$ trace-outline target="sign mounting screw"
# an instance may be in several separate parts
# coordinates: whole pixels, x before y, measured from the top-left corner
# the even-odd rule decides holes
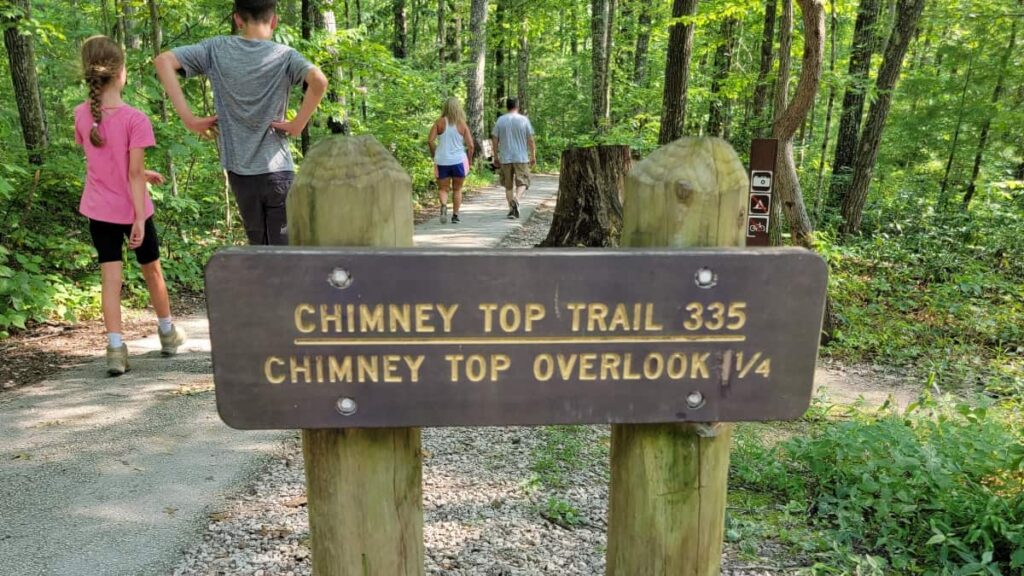
[[[713,272],[710,268],[702,267],[695,273],[695,281],[697,286],[705,289],[714,287],[717,283],[717,274]]]
[[[328,283],[335,288],[340,289],[348,288],[352,284],[353,280],[351,273],[347,270],[342,268],[335,268],[328,277]]]
[[[356,401],[351,398],[343,397],[336,402],[336,408],[339,413],[344,416],[350,416],[355,414],[358,408]]]
[[[705,404],[705,400],[702,393],[699,391],[695,391],[687,395],[686,400],[687,406],[692,409],[697,409],[701,408]]]

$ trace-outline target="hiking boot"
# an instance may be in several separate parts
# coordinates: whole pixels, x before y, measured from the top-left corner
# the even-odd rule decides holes
[[[448,224],[448,216],[447,211],[448,213],[447,205],[442,205],[440,211],[440,224]]]
[[[108,345],[106,351],[106,357],[107,371],[110,376],[118,376],[122,375],[130,369],[128,363],[128,352],[126,344],[122,344],[119,348],[115,348]]]
[[[512,210],[513,214],[516,219],[520,218],[519,203],[515,201],[513,203]]]
[[[451,222],[452,224],[456,224],[460,223],[460,219],[458,214],[454,213],[451,218]]]
[[[161,353],[164,357],[175,355],[179,347],[186,341],[187,337],[184,331],[174,324],[169,332],[163,333],[158,332],[161,348]]]
[[[507,219],[509,219],[511,220],[515,218],[515,210],[511,208],[507,215]]]

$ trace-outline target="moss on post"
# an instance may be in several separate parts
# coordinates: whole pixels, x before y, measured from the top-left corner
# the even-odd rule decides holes
[[[421,440],[419,428],[385,429],[303,430],[303,439],[314,575],[321,576],[421,576],[424,569]],[[370,136],[326,138],[309,151],[289,196],[287,206],[290,243],[303,246],[354,246],[411,247],[413,232],[411,179],[387,150]]]
[[[719,574],[732,424],[717,425],[714,437],[702,437],[697,426],[689,424],[664,424],[656,425],[614,425],[612,431],[607,568],[608,576],[713,576]],[[683,138],[658,149],[628,173],[625,185],[623,247],[723,247],[744,245],[748,176],[731,145],[718,138]]]

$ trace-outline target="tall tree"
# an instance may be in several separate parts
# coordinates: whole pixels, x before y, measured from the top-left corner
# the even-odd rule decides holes
[[[865,97],[873,52],[878,43],[875,28],[882,4],[881,0],[861,0],[858,10],[849,62],[848,83],[843,99],[829,194],[829,205],[839,206],[844,200],[851,181],[855,154],[858,147]]]
[[[838,20],[836,2],[831,2],[830,35],[830,60],[829,69],[834,81],[830,84],[826,110],[826,117],[815,190],[815,223],[820,221],[824,195],[822,189],[825,163],[830,137],[836,90],[834,79],[836,67],[836,39]]]
[[[508,93],[506,84],[507,82],[505,70],[506,34],[504,29],[506,25],[506,13],[508,0],[497,0],[497,4],[495,14],[495,20],[493,29],[497,31],[494,52],[494,86],[493,105],[501,106]]]
[[[467,77],[467,104],[466,108],[469,127],[475,142],[481,142],[485,136],[483,119],[484,99],[484,87],[486,67],[486,31],[487,9],[488,0],[472,0],[470,20],[471,32],[471,59]]]
[[[154,58],[162,51],[162,29],[159,11],[158,0],[148,0],[150,16],[150,41]],[[172,196],[178,196],[178,185],[173,157],[169,149],[166,154],[165,169],[167,173]],[[162,123],[166,124],[168,119],[165,93],[162,89],[156,102],[157,112]]]
[[[976,191],[976,185],[979,175],[982,161],[988,142],[992,121],[998,110],[997,106],[1004,92],[1005,78],[1008,71],[1008,65],[1016,46],[1019,18],[1012,19],[1010,38],[1007,46],[1001,57],[997,73],[996,82],[988,111],[982,123],[981,129],[970,180],[964,195],[962,203],[965,210],[969,205]],[[1020,5],[1024,8],[1024,0],[1020,0]]]
[[[775,189],[789,225],[793,242],[801,247],[812,248],[813,240],[813,230],[804,203],[793,152],[793,138],[797,130],[806,119],[817,95],[821,80],[824,46],[824,13],[822,0],[796,0],[802,11],[804,34],[804,49],[799,80],[791,102],[781,111],[776,112],[771,136],[778,139],[782,153],[781,167],[777,167]],[[783,79],[780,71],[780,85]],[[780,87],[779,92],[786,91]]]
[[[0,13],[0,24],[4,29],[4,39],[23,137],[30,163],[37,165],[42,164],[48,139],[44,113],[40,95],[32,36],[23,26],[31,19],[29,0],[12,0],[11,7]]]
[[[392,5],[394,18],[394,33],[392,45],[392,51],[395,58],[402,59],[406,58],[408,51],[408,29],[405,0],[394,0]]]
[[[687,104],[689,76],[693,44],[694,25],[692,21],[680,22],[678,20],[696,15],[698,0],[673,0],[672,16],[676,23],[671,27],[667,52],[662,115],[659,136],[659,144],[664,145],[677,139],[683,135]]]
[[[731,68],[733,54],[738,36],[735,31],[739,22],[735,17],[729,16],[722,21],[720,31],[720,42],[716,50],[713,67],[713,73],[710,90],[711,101],[709,107],[709,116],[707,130],[708,135],[727,138],[728,113],[728,101],[720,95],[724,83],[727,79]]]
[[[529,77],[530,61],[529,38],[529,23],[525,16],[521,26],[519,42],[519,49],[517,55],[517,97],[519,101],[520,108],[520,112],[525,115],[529,113],[530,105]]]
[[[765,13],[760,52],[760,64],[754,92],[752,116],[756,123],[760,124],[768,98],[769,86],[768,77],[772,69],[774,51],[773,47],[775,32],[774,30],[777,10],[777,0],[765,0]]]
[[[853,180],[841,206],[843,220],[840,229],[843,234],[859,233],[865,203],[882,135],[891,104],[893,92],[910,42],[913,36],[927,0],[899,0],[896,16],[876,83],[877,98],[871,105],[859,142],[855,159]]]
[[[607,128],[610,121],[609,83],[608,57],[609,39],[611,32],[611,18],[609,0],[591,0],[592,13],[591,22],[592,57],[592,117],[594,127],[600,129]]]
[[[646,85],[648,53],[651,35],[652,14],[651,13],[652,8],[651,3],[645,1],[640,3],[640,7],[637,18],[637,29],[636,46],[634,52],[634,58],[633,81],[638,87]]]
[[[779,53],[779,67],[776,79],[772,106],[773,116],[772,120],[773,126],[780,121],[787,108],[789,95],[793,25],[793,0],[780,0],[782,8],[778,23]],[[771,216],[769,226],[769,239],[772,246],[782,245],[782,226],[783,222],[781,202],[773,202],[771,206]],[[782,187],[783,175],[779,175],[777,186]],[[785,147],[783,142],[783,153],[785,153]]]

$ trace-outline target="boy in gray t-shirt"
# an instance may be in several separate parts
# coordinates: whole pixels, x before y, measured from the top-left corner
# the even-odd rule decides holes
[[[295,50],[270,40],[277,25],[276,0],[234,0],[234,18],[242,35],[213,37],[198,44],[176,48],[160,55],[154,61],[158,75],[180,117],[188,129],[201,135],[208,134],[216,126],[220,134],[219,144],[221,160],[236,198],[250,244],[287,244],[285,208],[285,200],[294,176],[294,165],[287,137],[300,135],[326,91],[328,81],[321,71]],[[177,74],[187,77],[206,75],[213,86],[216,115],[204,118],[195,117],[186,101]],[[308,85],[300,110],[292,121],[284,121],[291,88],[304,82]]]

